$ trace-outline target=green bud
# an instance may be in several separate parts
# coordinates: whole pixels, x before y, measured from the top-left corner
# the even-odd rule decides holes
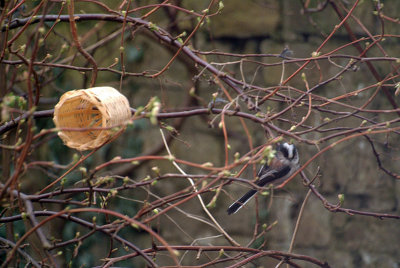
[[[219,252],[219,258],[223,256],[224,254],[224,249],[221,249]]]
[[[265,231],[267,228],[268,226],[265,222],[262,226],[262,229]]]
[[[211,162],[207,162],[205,163],[204,163],[200,166],[205,167],[213,167],[213,163]]]
[[[235,160],[233,161],[238,162],[240,158],[240,154],[241,153],[237,152],[234,154],[234,158]]]
[[[27,213],[23,212],[21,214],[22,219],[25,220],[27,219],[28,215]]]
[[[395,95],[396,96],[398,96],[400,93],[400,82],[397,82],[395,85],[395,90],[396,88]]]
[[[155,172],[157,174],[161,173],[160,172],[160,171],[159,167],[155,166],[151,168],[153,172]]]
[[[264,191],[260,193],[262,194],[260,195],[267,196],[271,193],[268,191]]]
[[[75,163],[78,162],[80,157],[79,156],[79,155],[75,153],[75,155],[74,153],[72,159],[73,157],[73,161],[71,162]]]
[[[343,204],[345,199],[345,195],[343,194],[338,194],[338,197],[340,205],[342,205]]]
[[[214,197],[207,205],[206,207],[209,208],[215,208],[216,206],[216,198]]]
[[[118,191],[115,189],[111,189],[110,192],[113,198],[114,197],[117,195]]]
[[[220,1],[218,5],[218,12],[222,11],[224,7],[224,5],[222,1]]]
[[[148,25],[150,30],[154,31],[158,31],[159,29],[157,25],[151,22],[150,21]]]
[[[118,161],[122,159],[122,157],[120,156],[116,156],[111,160],[114,161]]]
[[[311,52],[313,53],[311,54],[313,58],[317,57],[321,55],[321,52],[319,52],[313,51],[315,52]]]

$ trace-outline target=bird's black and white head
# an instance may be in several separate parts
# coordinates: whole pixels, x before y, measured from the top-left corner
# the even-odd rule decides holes
[[[285,142],[285,143],[280,144],[277,146],[277,150],[276,155],[277,159],[284,162],[286,164],[297,165],[299,162],[299,157],[298,152],[294,144],[290,144]]]

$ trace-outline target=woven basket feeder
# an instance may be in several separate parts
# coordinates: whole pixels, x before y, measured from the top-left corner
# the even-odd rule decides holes
[[[117,132],[111,128],[119,126],[125,129],[127,121],[131,118],[130,106],[127,98],[114,88],[110,87],[95,87],[93,88],[69,91],[62,95],[58,103],[55,107],[53,120],[57,128],[62,128],[58,133],[59,136],[67,146],[81,151],[94,149],[102,145],[113,137],[118,133],[122,133],[122,131]],[[66,130],[63,128],[88,129],[78,131]],[[105,129],[92,129],[94,128],[107,128]]]

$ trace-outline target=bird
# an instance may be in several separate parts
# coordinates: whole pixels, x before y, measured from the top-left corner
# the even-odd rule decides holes
[[[277,144],[275,155],[273,159],[271,160],[269,165],[267,164],[263,165],[259,171],[257,176],[259,179],[254,183],[260,187],[271,184],[275,186],[282,184],[285,181],[299,168],[299,155],[296,146],[292,144],[286,142],[281,144]],[[239,199],[229,206],[227,210],[228,215],[234,214],[241,208],[257,193],[257,189],[251,189]]]

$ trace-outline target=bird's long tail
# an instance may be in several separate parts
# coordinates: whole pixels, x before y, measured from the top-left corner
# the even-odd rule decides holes
[[[251,199],[257,192],[257,190],[253,189],[251,190],[250,190],[244,195],[230,206],[227,211],[228,214],[230,215],[235,213]]]

